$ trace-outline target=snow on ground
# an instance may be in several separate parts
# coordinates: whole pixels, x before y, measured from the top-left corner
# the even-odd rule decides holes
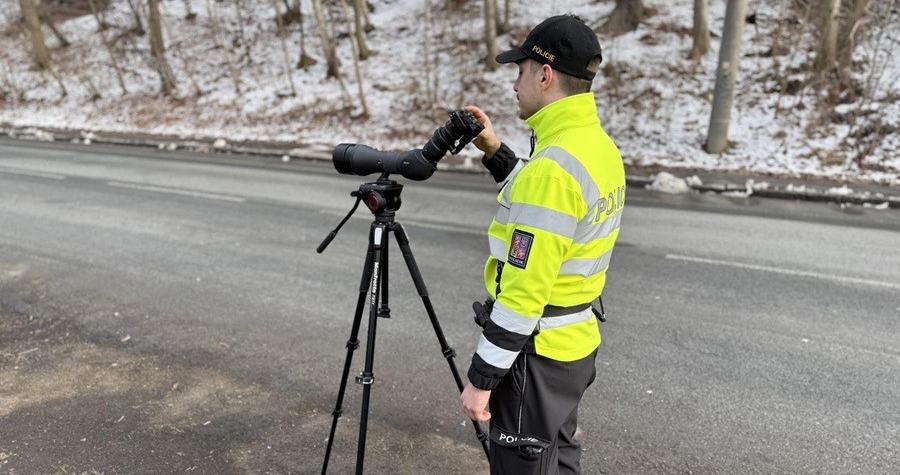
[[[481,1],[467,0],[448,10],[444,0],[375,0],[371,20],[376,29],[367,37],[373,55],[359,66],[370,118],[364,121],[349,41],[342,39],[338,46],[344,80],[327,80],[309,4],[304,0],[306,53],[321,61],[305,71],[293,68],[300,55],[299,25],[289,24],[284,46],[277,32],[273,3],[266,0],[221,1],[162,0],[167,54],[179,88],[173,98],[161,97],[158,75],[152,70],[148,38],[126,33],[135,22],[125,0],[111,0],[105,36],[115,41],[127,91],[123,93],[93,15],[80,16],[57,24],[73,45],[63,50],[48,29],[43,30],[67,94],[53,76],[30,67],[27,36],[21,31],[17,2],[0,2],[0,131],[67,129],[92,134],[156,134],[192,140],[269,141],[300,147],[330,148],[341,142],[364,143],[381,149],[402,150],[420,147],[447,118],[447,112],[472,102],[489,112],[500,137],[522,154],[527,153],[530,131],[517,117],[513,85],[517,69],[508,65],[489,73],[480,66],[483,58]],[[867,66],[857,78],[873,92],[824,113],[817,109],[814,88],[795,94],[783,93],[779,80],[803,79],[802,66],[811,59],[802,46],[810,35],[781,36],[789,54],[775,57],[766,54],[776,37],[782,2],[750,2],[748,13],[757,12],[758,23],[745,25],[739,76],[729,135],[732,146],[726,154],[709,154],[701,150],[707,131],[726,1],[710,1],[711,50],[697,66],[685,58],[691,44],[692,0],[643,1],[658,12],[633,32],[616,38],[601,37],[605,64],[594,84],[602,122],[621,149],[628,166],[830,178],[900,185],[900,63],[895,60],[900,44],[899,19],[893,0],[876,16],[869,39],[855,57]],[[501,51],[517,43],[535,23],[555,13],[576,13],[598,28],[615,2],[590,0],[520,0],[512,3],[511,32],[497,39]],[[212,35],[210,9],[220,25],[219,36]],[[228,65],[229,58],[237,65],[237,82]],[[188,4],[197,19],[185,21]],[[235,45],[226,51],[219,43]]]

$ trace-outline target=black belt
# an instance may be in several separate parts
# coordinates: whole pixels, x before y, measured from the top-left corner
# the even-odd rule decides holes
[[[568,315],[579,312],[591,307],[591,302],[580,304],[574,306],[560,307],[562,306],[549,305],[545,306],[541,317],[556,317]]]
[[[599,308],[593,305],[594,301],[573,306],[565,307],[550,305],[545,306],[542,317],[555,317],[567,315],[579,312],[588,308],[591,308],[594,314],[600,322],[606,322],[605,311],[603,304],[602,297],[598,297],[595,301],[598,302]]]

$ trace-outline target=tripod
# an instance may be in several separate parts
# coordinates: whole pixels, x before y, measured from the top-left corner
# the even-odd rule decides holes
[[[362,184],[357,191],[351,193],[357,200],[348,214],[316,249],[320,254],[336,236],[339,230],[355,212],[360,202],[364,201],[374,217],[369,234],[369,244],[361,280],[358,299],[349,339],[346,344],[347,352],[335,408],[332,414],[333,418],[321,475],[326,474],[338,420],[343,413],[342,408],[353,352],[361,346],[358,336],[367,295],[371,292],[369,311],[364,370],[354,380],[363,386],[362,400],[356,464],[356,475],[362,475],[364,459],[371,388],[374,382],[373,366],[377,318],[390,318],[388,291],[388,234],[394,234],[414,283],[423,303],[440,345],[459,390],[463,392],[463,383],[453,359],[456,353],[447,343],[433,308],[425,285],[411,250],[406,233],[401,225],[394,220],[395,214],[401,203],[400,196],[402,185],[388,178],[388,174],[384,172],[376,182]],[[472,420],[477,437],[487,456],[488,452],[488,439],[477,421]]]

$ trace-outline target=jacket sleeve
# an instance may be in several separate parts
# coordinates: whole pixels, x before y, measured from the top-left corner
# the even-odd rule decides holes
[[[507,373],[527,341],[535,330],[538,318],[520,318],[515,312],[496,301],[492,310],[490,319],[485,326],[467,374],[469,381],[477,388],[485,390],[493,390]]]
[[[505,144],[503,142],[500,147],[493,157],[488,158],[486,155],[482,157],[482,163],[492,176],[497,183],[501,183],[505,181],[516,166],[519,161],[514,152]]]

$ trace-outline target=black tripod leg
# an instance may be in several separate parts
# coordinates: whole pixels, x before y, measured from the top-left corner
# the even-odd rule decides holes
[[[389,251],[388,238],[385,236],[382,248],[382,253],[380,265],[381,271],[380,282],[381,298],[378,313],[378,317],[390,318],[389,295],[388,296],[389,282]],[[386,235],[391,229],[388,224],[382,224]]]
[[[455,352],[448,344],[436,315],[424,282],[410,247],[408,238],[401,224],[395,223],[393,227],[394,232],[405,261],[417,290],[421,298],[440,345],[442,353],[447,361],[459,391],[463,392],[464,386],[458,370],[454,362]],[[478,439],[481,443],[485,453],[489,457],[489,451],[488,438],[477,421],[472,420],[473,425]]]
[[[361,321],[362,312],[364,307],[372,273],[375,249],[373,243],[374,228],[370,230],[369,246],[366,257],[360,285],[359,294],[350,336],[346,344],[347,352],[335,408],[333,412],[333,419],[322,470],[322,475],[326,474],[335,436],[338,420],[342,414],[342,406],[354,350],[358,348],[360,343],[358,337]]]
[[[371,388],[374,381],[373,367],[374,363],[375,339],[380,297],[387,296],[386,289],[378,287],[383,281],[387,269],[386,262],[388,245],[387,238],[388,228],[385,223],[374,223],[373,228],[373,262],[370,306],[367,337],[365,365],[362,374],[356,378],[356,382],[363,385],[362,400],[356,470],[356,475],[362,475],[364,459]]]

